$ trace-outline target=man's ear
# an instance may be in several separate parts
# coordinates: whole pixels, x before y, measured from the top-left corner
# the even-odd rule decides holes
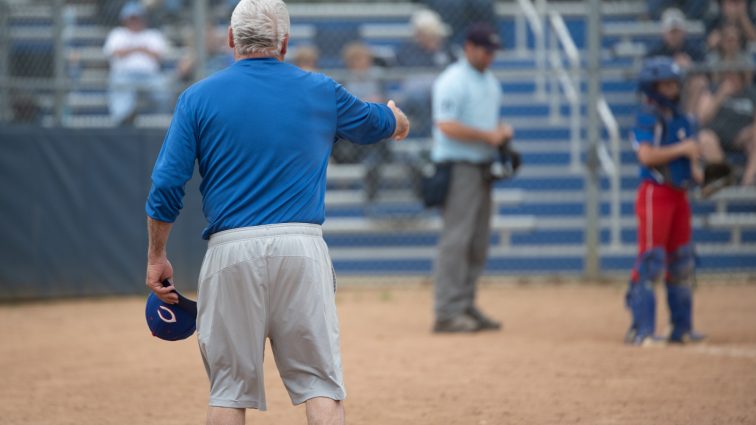
[[[233,31],[232,29],[229,25],[228,30],[228,45],[231,49],[235,49],[235,44],[234,42]]]
[[[282,44],[281,50],[280,52],[282,60],[285,56],[288,50],[288,48],[289,34],[285,35]]]

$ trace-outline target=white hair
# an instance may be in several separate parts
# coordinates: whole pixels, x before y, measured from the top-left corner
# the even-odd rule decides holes
[[[290,29],[290,20],[287,7],[282,0],[240,0],[232,14],[230,23],[236,50],[239,55],[262,54],[276,56],[280,55],[285,37],[289,35]]]
[[[415,32],[433,35],[439,37],[444,37],[449,35],[450,31],[447,25],[443,21],[438,13],[428,9],[420,9],[413,13],[411,17],[411,24]]]

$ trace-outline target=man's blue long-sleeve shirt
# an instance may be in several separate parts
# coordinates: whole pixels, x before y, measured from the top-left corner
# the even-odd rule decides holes
[[[152,186],[146,204],[147,216],[159,221],[173,223],[183,205],[184,187],[192,175],[196,159],[202,179],[203,212],[209,224],[202,233],[205,239],[216,232],[241,227],[281,223],[323,223],[325,216],[324,199],[326,184],[326,170],[333,143],[338,137],[362,144],[375,143],[392,135],[397,124],[388,106],[360,101],[331,79],[321,74],[307,72],[272,58],[242,60],[187,89],[179,98],[174,115],[152,174]]]

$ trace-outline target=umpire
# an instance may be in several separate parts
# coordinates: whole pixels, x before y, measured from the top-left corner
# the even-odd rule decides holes
[[[498,148],[513,138],[513,127],[500,122],[501,87],[489,68],[500,45],[499,38],[494,29],[486,24],[478,23],[469,28],[464,46],[464,57],[447,68],[434,83],[433,96],[434,142],[431,158],[437,163],[451,163],[451,178],[443,210],[443,228],[439,243],[435,269],[435,317],[434,332],[474,332],[480,330],[498,330],[500,323],[485,316],[474,304],[477,281],[485,266],[490,234],[492,174],[490,167],[497,155]]]
[[[335,278],[327,248],[321,234],[328,159],[336,137],[367,145],[387,138],[404,139],[410,127],[403,113],[390,101],[387,105],[362,102],[325,75],[304,71],[283,61],[288,46],[290,22],[286,5],[280,0],[241,0],[233,12],[228,32],[229,46],[234,50],[235,64],[188,88],[178,99],[176,109],[152,174],[152,186],[146,205],[149,244],[146,284],[163,302],[178,302],[172,286],[163,288],[160,282],[174,274],[165,251],[172,224],[181,210],[185,183],[191,178],[196,160],[202,180],[203,211],[208,222],[202,237],[210,240],[199,278],[197,330],[200,350],[211,383],[207,424],[244,424],[246,408],[266,410],[262,365],[265,340],[269,338],[279,371],[293,404],[305,403],[308,423],[343,424],[345,395],[339,345],[339,330],[334,298]]]

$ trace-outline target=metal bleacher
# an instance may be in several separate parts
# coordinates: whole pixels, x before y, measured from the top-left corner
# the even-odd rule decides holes
[[[569,131],[566,119],[553,120],[550,116],[548,101],[538,97],[534,71],[536,65],[532,55],[519,53],[510,38],[509,48],[497,56],[496,66],[505,94],[501,115],[515,126],[517,132],[515,147],[523,153],[524,166],[517,178],[497,184],[494,197],[498,201],[488,267],[488,273],[501,274],[533,273],[537,274],[580,273],[583,269],[585,253],[584,233],[586,228],[585,213],[584,174],[570,168]],[[603,23],[602,82],[603,94],[621,127],[622,147],[620,158],[621,191],[620,244],[614,247],[610,242],[608,178],[602,178],[600,249],[602,272],[627,273],[635,259],[636,241],[634,212],[635,190],[638,184],[636,159],[627,135],[637,104],[633,66],[639,63],[639,57],[622,54],[621,44],[634,43],[644,49],[659,32],[658,24],[637,21],[638,5],[629,2],[609,11]],[[400,218],[370,214],[335,202],[339,186],[333,182],[327,205],[329,218],[324,226],[337,268],[342,272],[396,274],[427,274],[432,266],[436,236],[433,212],[425,212],[429,220],[421,224],[416,217]],[[756,264],[756,190],[733,188],[722,191],[707,201],[691,194],[694,212],[694,233],[702,272],[754,271]],[[585,47],[585,10],[572,3],[559,3],[568,27],[581,51]],[[386,34],[408,35],[403,23],[383,23],[370,26],[364,33],[371,33],[383,43],[390,37]],[[513,35],[515,10],[500,3],[499,11],[503,34]],[[700,23],[692,23],[689,32],[694,36],[703,34]],[[567,116],[567,105],[562,102],[559,109],[561,116]],[[386,170],[385,175],[396,177],[402,170]],[[587,89],[584,78],[579,86],[584,95]],[[430,142],[419,140],[410,143],[427,146]],[[340,170],[337,166],[332,168],[333,181]],[[584,115],[586,106],[583,99],[580,112]],[[420,228],[433,232],[423,233]]]
[[[515,148],[523,154],[523,167],[516,178],[498,183],[494,195],[496,206],[488,272],[495,274],[576,274],[582,271],[586,250],[584,236],[586,226],[583,170],[571,168],[567,101],[559,100],[558,117],[552,116],[548,99],[538,95],[532,35],[526,32],[525,49],[516,43],[517,3],[503,2],[496,5],[506,49],[496,55],[495,69],[505,93],[501,116],[516,128]],[[332,164],[329,168],[325,233],[337,271],[343,273],[366,274],[428,274],[431,270],[440,223],[437,211],[423,210],[410,189],[408,168],[400,161],[382,168],[382,179],[387,186],[373,203],[364,203],[363,185],[366,170],[360,165]],[[600,234],[601,271],[627,273],[635,259],[634,196],[638,181],[636,159],[626,135],[637,105],[633,68],[638,62],[638,46],[643,46],[651,39],[649,31],[659,31],[655,25],[637,21],[644,1],[610,2],[604,11],[602,57],[602,91],[621,128],[620,201],[620,245],[610,245],[609,182],[606,176],[601,179]],[[735,188],[724,190],[706,201],[691,195],[694,212],[694,232],[702,272],[756,271],[756,190]],[[417,3],[313,4],[291,3],[292,47],[315,42],[319,28],[351,26],[380,54],[387,54],[402,40],[411,35],[407,22]],[[76,88],[67,98],[69,114],[64,124],[75,127],[109,126],[105,93],[107,62],[100,51],[107,30],[94,23],[92,5],[75,5],[76,24],[66,45],[66,56],[78,66]],[[559,2],[552,5],[562,13],[568,29],[581,53],[585,50],[586,10],[582,2]],[[392,145],[397,158],[430,148],[430,140],[416,139]],[[45,39],[30,25],[11,27],[16,41]],[[142,116],[136,125],[163,128],[170,116]],[[583,75],[579,83],[581,116],[585,117],[587,83]],[[42,28],[50,22],[38,8],[35,22]],[[182,53],[178,45],[169,60],[168,71]],[[325,72],[337,76],[340,71],[335,61]],[[43,106],[49,110],[50,99],[43,94]],[[584,139],[586,122],[583,118],[580,137]]]

